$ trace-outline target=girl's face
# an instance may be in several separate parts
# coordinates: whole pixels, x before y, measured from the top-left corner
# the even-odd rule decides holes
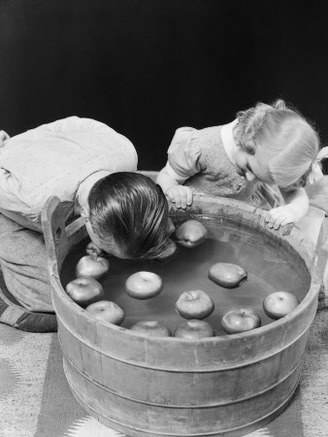
[[[242,176],[248,181],[250,182],[256,179],[260,180],[260,181],[268,183],[272,183],[272,180],[270,176],[266,174],[268,172],[263,171],[254,155],[252,155],[245,151],[241,147],[237,147],[234,158],[235,158],[235,164],[237,173]]]

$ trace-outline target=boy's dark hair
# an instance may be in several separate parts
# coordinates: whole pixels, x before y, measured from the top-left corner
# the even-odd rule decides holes
[[[90,214],[90,221],[93,231],[97,237],[105,242],[113,239],[127,257],[132,258],[150,257],[154,258],[161,254],[168,241],[168,204],[162,189],[150,178],[142,174],[129,172],[117,172],[97,181],[90,191],[88,199]]]

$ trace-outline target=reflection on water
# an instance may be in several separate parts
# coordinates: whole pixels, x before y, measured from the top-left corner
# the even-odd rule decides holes
[[[104,287],[107,299],[115,302],[123,308],[125,316],[122,326],[128,328],[133,324],[142,320],[159,320],[165,323],[172,332],[183,320],[175,311],[175,302],[181,293],[187,290],[200,289],[209,294],[215,303],[215,310],[206,320],[211,324],[217,335],[225,334],[220,325],[220,321],[225,312],[233,307],[244,306],[250,306],[257,310],[264,326],[272,321],[263,313],[262,302],[267,295],[277,290],[286,290],[296,295],[299,301],[303,299],[309,288],[309,275],[300,256],[283,247],[279,247],[278,252],[268,241],[265,245],[260,235],[254,232],[228,229],[223,229],[221,222],[220,229],[214,220],[210,224],[211,230],[210,237],[200,246],[190,249],[180,247],[174,257],[165,262],[137,260],[121,260],[114,258],[110,258],[110,271],[102,282]],[[155,272],[162,277],[164,286],[162,292],[157,296],[149,300],[137,300],[128,296],[125,291],[125,281],[131,274],[143,270]],[[217,262],[227,262],[237,264],[244,268],[248,273],[248,280],[235,289],[225,289],[208,280],[207,273],[210,267]],[[71,252],[64,262],[61,274],[63,286],[75,277],[74,269],[79,258],[85,254],[84,247]]]

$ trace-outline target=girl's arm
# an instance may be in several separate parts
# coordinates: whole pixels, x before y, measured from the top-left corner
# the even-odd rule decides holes
[[[267,218],[268,226],[272,228],[277,229],[281,226],[291,223],[295,223],[299,221],[308,211],[309,205],[309,200],[307,194],[303,188],[299,188],[292,191],[287,192],[281,189],[280,190],[284,199],[286,204],[282,206],[275,208],[271,209]]]
[[[192,192],[190,188],[183,185],[185,181],[200,171],[199,161],[201,154],[201,148],[196,140],[197,136],[197,130],[190,127],[182,127],[177,129],[168,150],[168,160],[166,165],[160,172],[157,178],[157,182],[161,187],[168,200],[174,203],[177,208],[185,208],[192,203]]]
[[[156,181],[161,187],[164,193],[169,200],[174,203],[177,208],[182,208],[184,209],[192,204],[192,199],[193,195],[191,190],[188,186],[179,185],[185,181],[174,174],[174,172],[170,167],[168,163],[164,168],[160,171]]]
[[[310,205],[323,210],[328,216],[328,175],[323,175],[321,178],[310,184],[305,187],[306,192],[309,198]]]
[[[167,168],[168,167],[164,167],[159,173],[157,177],[157,182],[161,187],[164,193],[171,187],[179,185],[178,181],[174,176],[169,174]]]

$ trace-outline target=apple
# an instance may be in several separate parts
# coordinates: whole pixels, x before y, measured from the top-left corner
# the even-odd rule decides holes
[[[171,333],[169,329],[162,323],[158,321],[140,321],[133,325],[130,329],[138,334],[143,335],[149,337],[170,337]]]
[[[243,307],[230,310],[222,317],[221,323],[223,328],[226,332],[230,334],[242,332],[254,329],[261,326],[261,320],[259,315],[253,308],[247,307]]]
[[[153,298],[161,292],[163,286],[163,282],[160,276],[155,273],[147,271],[140,271],[135,273],[128,277],[126,281],[125,286],[126,291],[129,296],[138,299],[146,299]]]
[[[234,288],[238,286],[247,279],[247,272],[241,267],[235,264],[229,263],[217,263],[212,265],[208,272],[208,278],[216,284],[226,288]]]
[[[174,333],[174,337],[187,339],[192,340],[198,340],[202,338],[213,337],[214,333],[213,329],[209,323],[205,321],[196,319],[190,319],[192,320],[187,320],[181,323],[176,329]]]
[[[263,308],[265,312],[269,317],[273,319],[277,319],[281,318],[285,316],[294,310],[299,304],[298,299],[292,293],[284,291],[277,291],[272,293],[265,298],[263,302]]]
[[[205,292],[201,290],[189,290],[182,293],[177,300],[175,304],[175,308],[178,314],[187,319],[203,319],[210,315],[214,309],[214,303],[212,299]]]
[[[201,223],[196,220],[189,220],[179,225],[175,232],[176,242],[185,247],[190,248],[194,247],[202,243],[206,239],[207,235],[207,230],[205,226]]]
[[[96,255],[84,255],[78,262],[76,268],[76,276],[79,277],[85,276],[86,277],[92,277],[95,279],[99,279],[107,273],[109,269],[109,262],[106,258]]]
[[[95,279],[91,277],[78,277],[67,284],[65,289],[70,298],[84,308],[97,301],[101,300],[105,297],[103,288],[101,284]]]
[[[124,316],[124,312],[122,308],[114,302],[105,300],[102,300],[95,302],[86,307],[86,310],[99,320],[111,323],[116,325],[120,325],[123,320]]]

